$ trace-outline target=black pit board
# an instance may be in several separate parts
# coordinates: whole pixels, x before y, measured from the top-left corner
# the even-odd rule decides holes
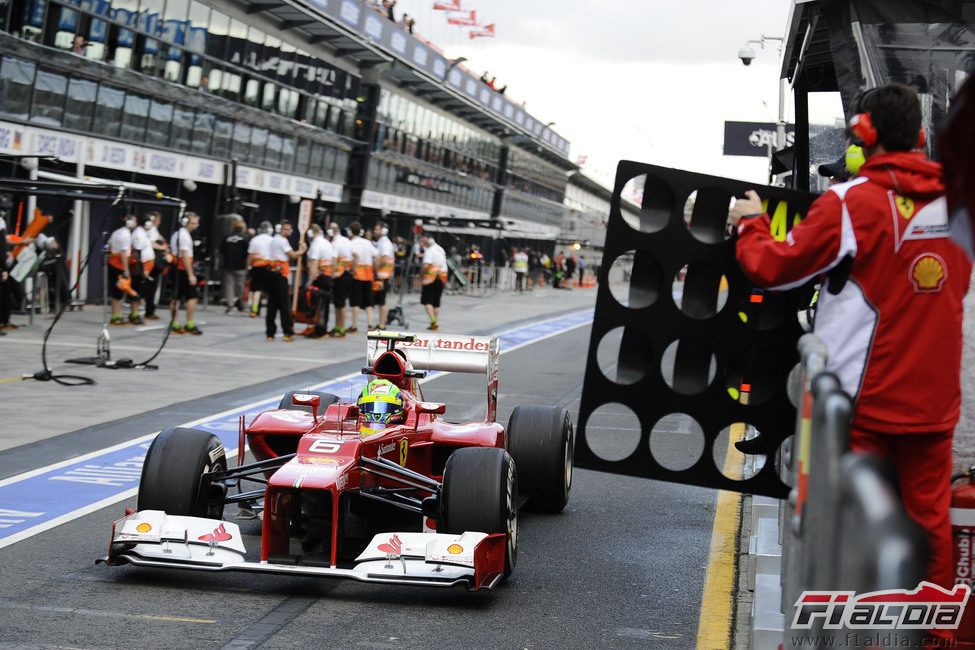
[[[667,481],[784,498],[789,488],[778,478],[773,460],[780,444],[794,432],[795,412],[786,395],[787,372],[798,362],[796,343],[802,333],[797,312],[810,304],[812,285],[780,293],[758,292],[741,273],[735,258],[735,237],[726,226],[730,200],[754,188],[766,200],[780,237],[806,213],[815,196],[785,189],[621,160],[617,170],[581,401],[574,462],[580,467]],[[752,477],[737,481],[725,476],[715,460],[715,442],[722,430],[740,421],[753,425],[761,435],[738,449],[767,457],[764,466]],[[700,439],[691,442],[687,458],[663,465],[651,454],[651,431],[662,417],[676,413],[691,416],[703,430],[703,450],[694,462]],[[609,403],[628,407],[639,421],[639,443],[635,432],[621,445],[605,446],[613,435],[612,427],[586,430],[591,414]],[[622,327],[615,382],[604,374],[597,363],[597,348],[607,332]],[[621,194],[629,181],[646,175],[639,221],[626,222],[620,211]],[[629,252],[633,255],[632,275],[618,302],[606,280],[615,260]],[[672,296],[674,280],[686,265],[681,308]],[[674,358],[673,374],[666,380],[661,366],[665,350],[676,342],[667,355]],[[685,203],[694,190],[697,195],[689,219],[685,222]],[[739,397],[742,384],[750,384],[747,405]],[[722,275],[727,283],[726,301],[719,307],[723,288]]]

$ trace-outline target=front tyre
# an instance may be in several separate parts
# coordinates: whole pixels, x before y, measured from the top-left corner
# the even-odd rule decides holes
[[[514,461],[505,450],[497,448],[472,447],[458,449],[449,456],[445,467],[440,501],[441,515],[437,530],[451,534],[461,534],[465,532],[500,533],[506,535],[505,567],[505,578],[509,575],[515,567],[517,556],[517,527],[518,479]]]
[[[163,510],[166,514],[222,519],[226,486],[204,479],[204,473],[227,470],[227,463],[224,449],[217,436],[200,430],[185,428],[170,428],[162,430],[153,441],[146,455],[139,486],[137,510]]]
[[[562,511],[568,502],[571,490],[574,454],[574,429],[571,416],[565,408],[546,406],[519,406],[513,410],[507,427],[508,451],[514,459],[519,470],[522,491],[529,497],[528,504],[533,510],[554,513]]]

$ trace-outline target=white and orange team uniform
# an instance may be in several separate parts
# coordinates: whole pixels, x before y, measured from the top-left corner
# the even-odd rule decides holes
[[[423,276],[421,280],[423,285],[427,285],[433,283],[437,277],[445,284],[447,280],[447,263],[445,251],[440,245],[432,240],[424,252],[422,263],[423,272]]]
[[[948,215],[940,164],[926,159],[922,152],[892,152],[871,156],[852,181],[831,186],[811,207],[806,218],[780,242],[771,238],[767,214],[740,221],[736,255],[746,275],[759,286],[783,289],[798,286],[851,258],[852,264],[845,284],[831,276],[820,291],[814,330],[828,350],[827,369],[837,374],[844,390],[857,400],[849,438],[851,450],[892,456],[902,499],[909,514],[927,530],[931,561],[925,578],[948,589],[953,585],[951,524],[949,516],[952,433],[960,417],[963,299],[969,287],[972,265],[960,247],[949,238]]]
[[[253,267],[266,267],[270,262],[269,248],[272,240],[272,236],[266,233],[259,233],[250,239],[248,245],[248,254],[254,254],[251,265]]]
[[[152,246],[152,241],[146,229],[141,224],[131,232],[131,247],[140,251],[140,260],[137,261],[143,266],[144,275],[149,275],[153,269],[155,261],[155,251]]]
[[[114,231],[110,237],[109,242],[109,265],[123,272],[127,270],[122,261],[122,254],[131,255],[132,243],[132,236],[131,232],[128,228],[123,226]]]
[[[185,227],[181,227],[170,237],[170,253],[177,258],[177,269],[187,271],[183,258],[183,253],[188,253],[190,266],[193,262],[193,240],[190,233]]]
[[[340,277],[347,271],[352,271],[352,254],[351,243],[349,239],[339,233],[334,236],[331,242],[335,250],[335,262],[333,266],[333,277]]]
[[[332,273],[332,268],[335,261],[335,247],[324,236],[318,235],[312,240],[306,253],[306,257],[314,266],[317,270],[317,273],[311,277],[312,281],[319,274],[331,277]]]
[[[378,267],[376,271],[376,283],[372,286],[375,291],[381,290],[383,282],[392,278],[394,268],[395,248],[390,239],[384,235],[377,240],[374,244],[374,248],[378,259]]]
[[[356,237],[350,240],[350,245],[353,256],[353,276],[355,280],[372,282],[375,278],[374,267],[376,252],[371,242],[362,237]]]
[[[288,255],[293,249],[288,239],[277,233],[272,239],[268,248],[269,264],[271,273],[278,273],[287,279],[290,273],[290,258]]]

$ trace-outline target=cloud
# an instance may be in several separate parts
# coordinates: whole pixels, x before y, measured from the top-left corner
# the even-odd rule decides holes
[[[763,34],[783,35],[789,4],[780,0],[756,0],[746,5],[718,0],[692,0],[676,3],[630,0],[608,0],[601,2],[534,0],[528,3],[509,0],[494,0],[481,8],[471,2],[485,21],[497,23],[498,42],[513,45],[530,44],[555,52],[579,52],[595,60],[610,62],[639,61],[702,62],[726,60],[734,55],[746,40],[758,38]],[[770,56],[774,58],[777,44],[772,43]]]

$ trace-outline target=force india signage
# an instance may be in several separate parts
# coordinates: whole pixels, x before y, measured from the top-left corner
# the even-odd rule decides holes
[[[85,137],[0,121],[0,154],[33,154],[43,157],[56,157],[67,163],[83,162],[87,166],[129,171],[171,178],[190,179],[200,182],[219,184],[224,183],[224,165],[219,161],[112,141]],[[237,184],[240,188],[313,198],[320,192],[323,200],[335,202],[341,201],[342,185],[245,166],[238,166]]]

